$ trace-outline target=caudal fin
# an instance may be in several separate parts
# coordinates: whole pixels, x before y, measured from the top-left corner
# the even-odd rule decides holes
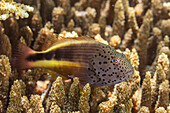
[[[12,56],[13,57],[11,61],[11,65],[14,70],[14,68],[21,69],[25,69],[32,68],[31,63],[29,61],[28,62],[26,58],[33,54],[35,54],[35,51],[21,43],[20,43],[15,47],[17,48],[14,48]]]

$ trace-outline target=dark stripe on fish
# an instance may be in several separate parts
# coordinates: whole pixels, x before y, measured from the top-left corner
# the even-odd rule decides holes
[[[54,53],[54,51],[49,51],[51,52],[43,53],[37,53],[32,55],[27,58],[27,61],[31,61],[44,60],[51,60]]]
[[[90,58],[94,57],[93,56],[97,51],[97,49],[100,49],[96,46],[91,44],[78,44],[76,45],[68,46],[60,48],[56,50],[55,51],[55,55],[54,59],[57,60],[65,60],[69,61],[82,62],[86,63],[90,61]]]

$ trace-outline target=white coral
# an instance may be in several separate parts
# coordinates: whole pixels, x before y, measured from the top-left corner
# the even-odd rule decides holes
[[[8,0],[1,0],[0,3],[0,20],[5,20],[14,14],[16,19],[19,19],[19,17],[24,18],[28,18],[29,14],[26,12],[31,12],[35,9],[34,8],[27,5],[22,4],[14,2],[12,1],[14,0],[8,1],[10,0],[6,1]]]

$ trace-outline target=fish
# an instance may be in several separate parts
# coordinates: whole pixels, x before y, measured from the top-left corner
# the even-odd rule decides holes
[[[121,82],[125,81],[132,77],[134,73],[133,67],[132,66],[124,54],[118,52],[113,48],[108,45],[98,42],[90,38],[78,37],[79,38],[65,39],[61,40],[51,45],[52,46],[47,49],[42,51],[36,51],[22,44],[18,44],[17,48],[17,52],[14,52],[13,64],[13,68],[20,69],[20,70],[25,69],[29,69],[38,67],[43,68],[49,69],[58,73],[66,77],[71,78],[78,77],[81,84],[84,85],[88,83],[89,83],[91,87],[108,86],[120,83]]]

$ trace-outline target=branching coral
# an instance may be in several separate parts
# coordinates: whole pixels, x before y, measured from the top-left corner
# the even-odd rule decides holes
[[[89,102],[88,102],[90,97],[91,89],[89,85],[90,84],[86,84],[84,88],[83,89],[82,95],[80,97],[79,104],[79,108],[80,112],[85,113],[90,111],[90,107]]]
[[[28,15],[27,10],[28,12],[32,12],[34,9],[34,8],[27,5],[22,4],[14,2],[13,0],[1,0],[0,5],[0,10],[1,8],[0,15],[0,20],[5,20],[14,14],[16,19],[19,19],[19,17],[24,18],[28,18],[29,14]]]
[[[170,71],[169,67],[170,49],[170,35],[169,31],[170,25],[169,13],[170,9],[168,0],[85,0],[29,0],[31,1],[15,0],[19,3],[17,3],[12,0],[1,0],[0,3],[0,82],[0,112],[25,112],[30,113],[35,112],[66,113],[76,113],[85,112],[98,113],[96,112],[104,113],[108,112],[112,113],[122,112],[131,113],[155,113],[165,113],[170,111],[169,96],[169,90]],[[93,88],[86,84],[86,86],[80,86],[81,82],[76,78],[65,80],[65,77],[55,77],[59,75],[50,71],[46,72],[46,70],[38,68],[34,69],[22,70],[11,69],[9,61],[13,56],[14,51],[18,42],[21,42],[38,51],[45,50],[54,44],[57,40],[61,40],[67,38],[75,38],[84,35],[93,38],[97,41],[114,47],[118,51],[125,54],[134,70],[134,74],[130,79],[116,85],[110,86],[97,87]],[[41,85],[45,86],[41,92],[41,93],[37,90]],[[28,18],[28,11],[33,13],[30,13]],[[26,18],[28,19],[18,19],[21,18]],[[20,55],[19,51],[17,54]]]
[[[26,91],[25,87],[26,87],[24,83],[20,80],[21,81],[16,80],[12,86],[10,93],[10,100],[9,105],[7,111],[7,113],[15,112],[18,113],[16,112],[21,112],[21,98],[24,94],[25,96],[25,89]]]
[[[3,108],[7,107],[7,103],[9,88],[8,90],[9,84],[9,78],[11,73],[11,69],[8,57],[7,57],[4,55],[0,55],[0,97],[1,103],[3,106]]]

